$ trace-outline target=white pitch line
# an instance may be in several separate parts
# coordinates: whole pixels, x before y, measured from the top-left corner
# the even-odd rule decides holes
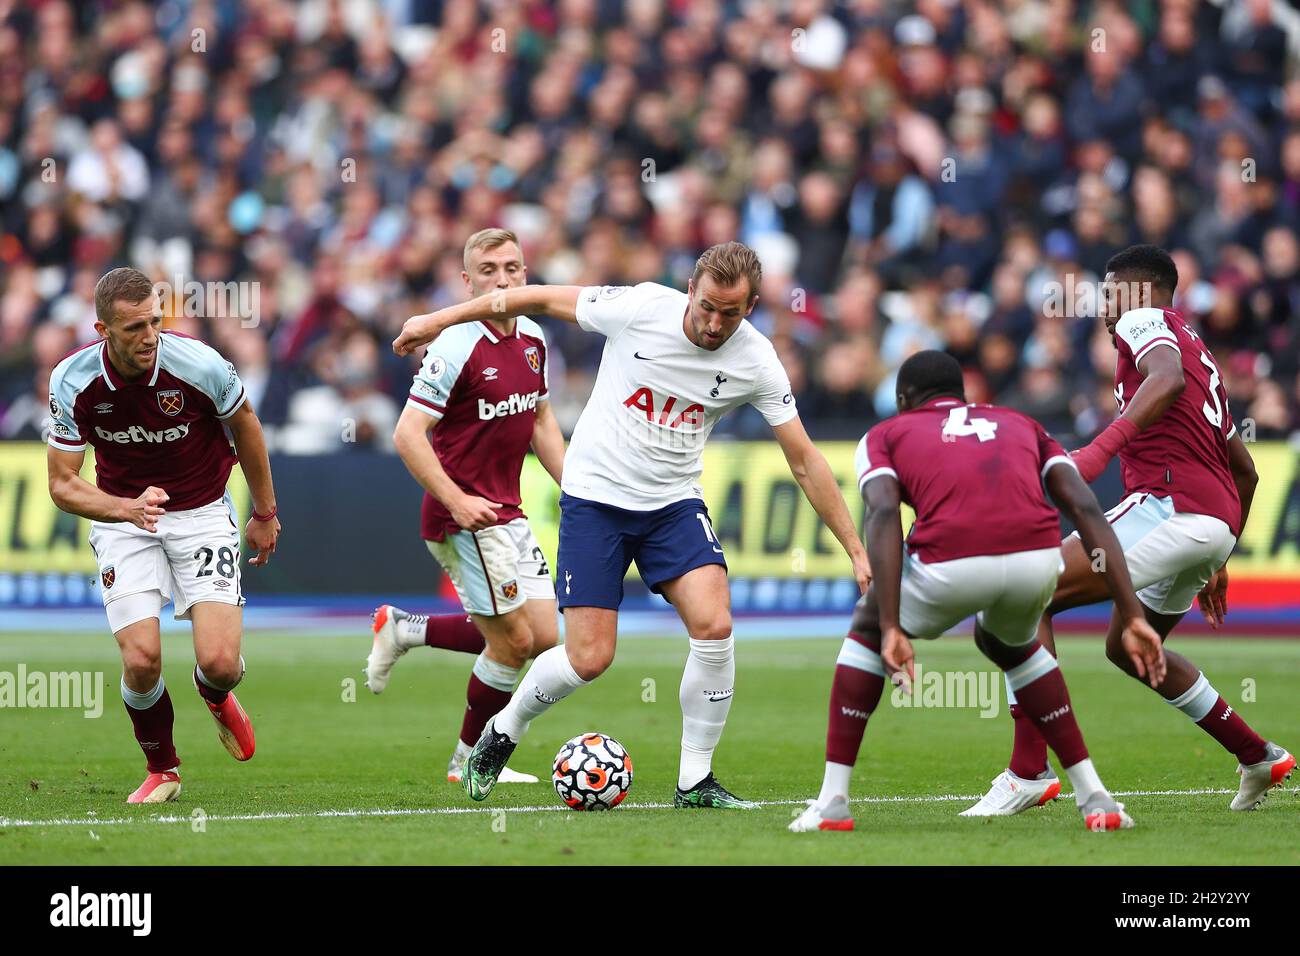
[[[568,808],[555,804],[542,806],[506,807],[384,808],[369,808],[315,811],[311,812],[274,812],[250,814],[209,814],[199,818],[208,821],[242,822],[251,821],[456,815],[494,812],[498,809],[508,813],[524,813],[562,811]],[[143,823],[165,824],[190,823],[196,818],[189,815],[169,815],[105,818],[90,816],[83,818],[24,819],[0,817],[0,827],[81,826],[110,826]],[[882,796],[854,798],[851,802],[857,804],[914,804],[975,801],[982,795],[922,795],[918,796]],[[1235,790],[1206,788],[1185,790],[1141,790],[1112,792],[1117,797],[1229,795]],[[625,810],[660,810],[674,808],[671,803],[639,803],[626,805]],[[800,800],[758,801],[759,807],[801,806],[807,801]]]

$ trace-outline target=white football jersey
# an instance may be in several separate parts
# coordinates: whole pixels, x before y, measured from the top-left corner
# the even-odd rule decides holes
[[[731,408],[752,403],[773,427],[792,420],[797,413],[789,381],[771,343],[745,319],[721,348],[711,351],[693,344],[683,329],[688,302],[686,293],[650,282],[633,286],[586,287],[579,295],[576,317],[581,328],[607,336],[593,392],[576,426],[565,459],[562,490],[572,496],[635,511],[654,510],[688,498],[703,498],[700,482],[703,446],[718,419]]]

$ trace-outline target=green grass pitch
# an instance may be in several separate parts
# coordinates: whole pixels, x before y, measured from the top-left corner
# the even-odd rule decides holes
[[[627,802],[611,813],[578,813],[562,808],[549,784],[501,786],[485,804],[472,804],[443,773],[461,717],[470,657],[418,648],[401,661],[385,694],[376,698],[360,684],[368,633],[352,638],[250,633],[244,647],[250,670],[238,693],[256,726],[259,752],[247,765],[229,759],[188,679],[193,655],[186,634],[165,638],[165,672],[177,711],[176,735],[185,789],[179,801],[159,807],[126,807],[124,799],[143,777],[143,763],[117,693],[117,653],[110,635],[0,634],[0,670],[91,670],[105,673],[104,716],[88,720],[75,710],[0,709],[0,864],[872,864],[1300,864],[1296,789],[1276,790],[1257,813],[1230,813],[1228,789],[1236,787],[1235,762],[1197,727],[1107,664],[1098,639],[1062,640],[1064,670],[1096,765],[1137,821],[1136,829],[1107,835],[1085,832],[1068,794],[1055,804],[1008,819],[962,819],[956,814],[1006,763],[1011,732],[999,681],[998,716],[984,720],[975,708],[895,708],[887,695],[868,728],[854,780],[856,832],[792,834],[784,826],[820,785],[828,690],[838,639],[738,641],[738,692],[715,766],[723,782],[743,796],[769,803],[753,812],[672,811],[680,721],[676,690],[686,649],[682,637],[625,639],[611,672],[535,722],[510,765],[548,778],[552,756],[566,739],[586,729],[608,732],[630,749],[636,776]],[[1300,746],[1300,642],[1226,639],[1176,641],[1255,728],[1291,748]],[[918,644],[919,662],[936,671],[992,671],[965,636]]]

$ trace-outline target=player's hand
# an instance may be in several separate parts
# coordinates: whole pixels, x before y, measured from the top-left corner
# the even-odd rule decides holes
[[[909,694],[915,683],[914,652],[910,639],[900,627],[885,628],[883,635],[881,656],[888,676],[895,686],[904,686]],[[906,684],[903,683],[903,675],[906,675]]]
[[[148,532],[156,533],[158,520],[166,512],[162,505],[169,501],[169,497],[163,489],[150,485],[137,499],[124,499],[123,519]]]
[[[492,502],[477,496],[466,495],[448,505],[448,510],[453,518],[461,528],[472,532],[482,530],[495,524],[497,520],[497,509],[504,507],[500,504]]]
[[[1228,585],[1228,570],[1226,562],[1223,567],[1211,577],[1204,588],[1199,592],[1197,600],[1201,611],[1206,621],[1211,627],[1216,629],[1223,624],[1227,610],[1226,596]]]
[[[257,555],[249,560],[250,565],[260,567],[269,564],[270,556],[275,552],[281,525],[277,518],[272,517],[270,521],[261,521],[250,517],[245,528],[245,540],[250,548],[256,549]]]
[[[1136,617],[1127,621],[1121,636],[1122,647],[1132,663],[1139,678],[1144,679],[1155,689],[1164,681],[1166,673],[1166,662],[1160,637],[1143,617]]]
[[[873,572],[867,555],[864,551],[861,555],[852,558],[854,576],[861,594],[865,595],[873,578]]]
[[[399,335],[394,341],[392,346],[395,353],[400,356],[409,355],[418,348],[435,340],[442,330],[441,325],[436,318],[438,312],[409,317],[405,322]]]

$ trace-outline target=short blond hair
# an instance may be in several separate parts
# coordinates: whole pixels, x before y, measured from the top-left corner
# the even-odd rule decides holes
[[[487,228],[474,233],[467,239],[463,253],[463,262],[465,271],[470,272],[470,256],[473,251],[478,250],[489,251],[507,243],[512,243],[520,248],[522,257],[522,250],[517,235],[512,231],[501,228]]]
[[[742,277],[748,281],[751,301],[758,294],[762,279],[762,267],[757,255],[750,247],[735,241],[711,246],[698,258],[691,281],[696,285],[705,272],[720,285],[729,287],[735,285]]]

